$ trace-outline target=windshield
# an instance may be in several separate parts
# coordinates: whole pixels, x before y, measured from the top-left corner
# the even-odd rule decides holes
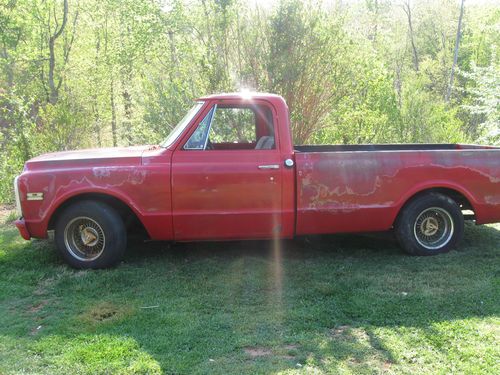
[[[190,122],[196,115],[204,103],[202,102],[197,102],[188,112],[183,118],[175,127],[170,133],[166,139],[159,146],[166,148],[170,146],[182,133],[186,127]]]

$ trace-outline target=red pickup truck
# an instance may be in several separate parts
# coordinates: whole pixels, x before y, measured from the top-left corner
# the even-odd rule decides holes
[[[62,255],[71,266],[82,268],[98,268],[111,266],[120,260],[126,247],[128,230],[139,224],[153,240],[183,241],[285,238],[313,234],[394,230],[402,248],[410,254],[429,255],[445,252],[457,244],[463,234],[465,218],[480,224],[500,221],[500,148],[485,146],[447,144],[294,146],[290,132],[288,109],[284,99],[277,95],[236,93],[207,96],[196,100],[192,108],[161,145],[59,152],[42,155],[28,161],[22,174],[15,179],[16,200],[21,218],[15,222],[23,238],[46,238],[49,230],[55,230],[55,242]]]

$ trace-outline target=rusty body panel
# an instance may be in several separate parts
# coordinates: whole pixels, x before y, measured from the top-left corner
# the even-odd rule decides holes
[[[390,229],[403,205],[413,196],[427,189],[445,188],[460,194],[471,204],[477,224],[500,221],[500,149],[486,146],[448,145],[319,146],[293,148],[287,106],[282,97],[270,94],[255,94],[250,97],[239,94],[223,94],[200,98],[198,111],[168,145],[86,150],[47,154],[28,161],[23,172],[15,181],[23,217],[15,223],[24,238],[45,238],[60,207],[74,199],[98,195],[113,197],[129,207],[146,229],[152,240],[199,240],[269,238],[287,238],[299,235],[322,233],[375,231]],[[219,150],[185,150],[183,146],[194,132],[204,115],[217,105],[226,106],[232,103],[255,104],[269,109],[275,125],[275,147],[271,149],[236,149],[230,144]],[[272,169],[259,168],[263,165],[273,165]]]
[[[475,149],[468,150],[463,149],[449,150],[399,151],[317,152],[296,153],[297,173],[297,234],[344,232],[383,231],[391,228],[398,213],[407,200],[419,192],[429,189],[444,188],[460,192],[470,203],[475,213],[477,224],[500,221],[500,183],[499,150]]]

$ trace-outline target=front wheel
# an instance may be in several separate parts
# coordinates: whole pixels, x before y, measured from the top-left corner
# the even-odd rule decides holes
[[[414,255],[433,255],[448,252],[459,242],[463,235],[464,225],[464,221],[462,213],[457,203],[445,195],[437,193],[431,193],[421,196],[413,200],[404,207],[395,225],[395,233],[401,247],[408,253]]]
[[[114,209],[103,203],[92,201],[83,201],[74,204],[65,209],[57,220],[55,227],[55,239],[56,245],[66,262],[73,267],[82,269],[89,268],[93,269],[111,267],[120,261],[126,248],[126,231],[123,221]]]

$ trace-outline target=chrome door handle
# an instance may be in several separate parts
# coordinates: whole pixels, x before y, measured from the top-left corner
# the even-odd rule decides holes
[[[268,165],[259,165],[258,168],[261,169],[279,169],[279,165],[277,164],[270,164]]]

